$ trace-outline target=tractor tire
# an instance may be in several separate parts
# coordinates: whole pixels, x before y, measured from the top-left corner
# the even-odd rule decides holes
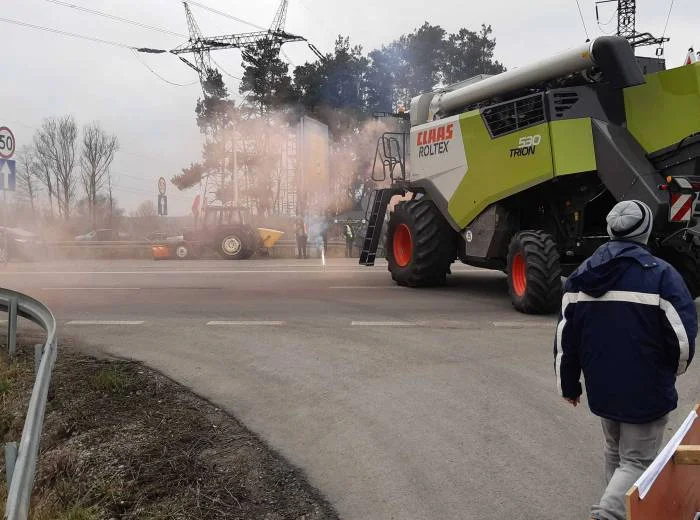
[[[561,305],[563,288],[561,279],[562,273],[557,245],[552,236],[542,231],[522,231],[515,234],[510,243],[507,261],[507,271],[509,292],[514,308],[522,313],[531,314],[545,314],[555,312]]]
[[[219,253],[223,258],[233,260],[240,260],[245,259],[247,250],[244,237],[241,233],[228,233],[222,236],[219,241]]]
[[[180,243],[175,247],[174,254],[175,258],[179,260],[184,260],[192,258],[192,253],[191,249],[189,245],[185,243]]]
[[[398,285],[413,287],[435,286],[444,284],[451,265],[456,257],[457,236],[433,202],[425,199],[420,199],[399,203],[390,217],[387,236],[387,253],[388,267],[393,279]]]

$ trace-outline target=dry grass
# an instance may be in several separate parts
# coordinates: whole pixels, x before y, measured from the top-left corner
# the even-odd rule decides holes
[[[335,512],[307,483],[301,474],[233,418],[161,375],[136,363],[90,358],[64,347],[59,353],[48,404],[31,516],[32,520],[161,519],[165,520],[252,519],[293,519],[316,520],[337,518]],[[0,391],[4,380],[8,382],[6,391],[0,395],[3,405],[1,423],[5,439],[18,440],[29,391],[26,381],[33,380],[32,364],[25,358],[10,364],[0,356]]]

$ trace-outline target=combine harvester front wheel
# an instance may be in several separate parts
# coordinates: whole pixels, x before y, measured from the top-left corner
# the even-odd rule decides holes
[[[561,304],[562,292],[561,271],[559,255],[556,244],[552,236],[542,231],[523,231],[515,234],[509,245],[507,270],[509,291],[513,305],[520,312],[531,314],[545,314],[555,311]]]
[[[455,258],[456,244],[456,235],[432,201],[424,199],[400,202],[390,217],[388,233],[387,258],[392,278],[400,285],[413,287],[432,286],[444,284],[451,265]]]

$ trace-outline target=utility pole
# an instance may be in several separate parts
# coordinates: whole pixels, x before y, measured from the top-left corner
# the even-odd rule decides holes
[[[209,96],[205,87],[211,67],[210,50],[240,49],[245,53],[247,49],[251,49],[259,42],[265,40],[271,41],[274,48],[279,50],[284,43],[295,42],[306,42],[311,50],[319,57],[323,58],[321,53],[303,37],[286,32],[284,28],[286,21],[288,6],[288,0],[282,0],[269,29],[260,31],[209,37],[203,35],[187,3],[183,1],[190,36],[187,42],[169,51],[180,59],[199,74],[205,97]],[[183,57],[182,54],[192,54],[194,58],[194,63]],[[151,49],[137,49],[141,52],[164,52]]]
[[[647,32],[641,33],[637,32],[636,27],[636,0],[598,0],[596,3],[596,19],[600,25],[600,20],[599,5],[604,4],[613,3],[617,3],[617,29],[616,34],[627,39],[633,47],[637,47],[657,45],[661,46],[670,39],[665,37],[658,38]]]
[[[636,33],[636,0],[619,0],[617,14],[617,34],[628,39],[634,37]]]

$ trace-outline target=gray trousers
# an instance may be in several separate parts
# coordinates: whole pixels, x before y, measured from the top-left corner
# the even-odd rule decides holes
[[[602,419],[602,424],[605,440],[604,450],[605,462],[605,479],[607,487],[599,503],[591,507],[591,518],[598,520],[626,520],[626,493],[651,463],[659,452],[662,444],[665,427],[668,421],[668,415],[653,422],[644,424],[631,424]]]

